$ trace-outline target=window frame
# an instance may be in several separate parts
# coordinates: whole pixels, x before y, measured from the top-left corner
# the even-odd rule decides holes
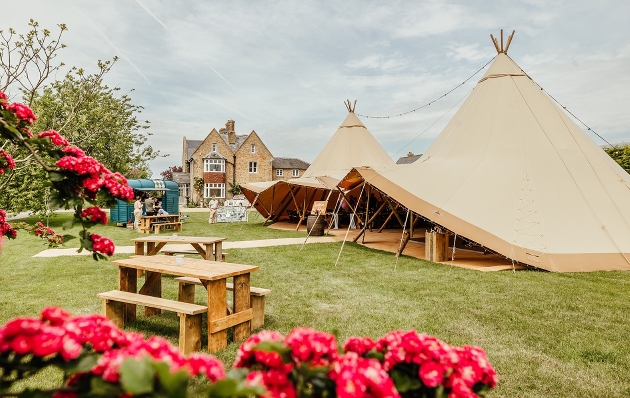
[[[204,159],[204,173],[206,172],[221,173],[225,173],[225,159]],[[219,165],[219,170],[212,170],[211,167],[213,165]]]
[[[212,152],[217,152],[217,145],[216,143],[212,143]]]
[[[251,144],[251,153],[254,154],[256,153],[256,149],[255,144]]]
[[[292,177],[299,177],[299,169],[292,169]]]
[[[224,199],[225,197],[225,183],[204,183],[204,199],[211,198],[214,196],[220,199]],[[214,193],[213,195],[212,190],[216,190],[217,189],[219,190],[219,194]]]
[[[257,174],[257,161],[250,161],[248,166],[248,170],[250,174]]]
[[[276,175],[277,177],[281,177],[285,176],[283,174],[283,169],[276,169]]]

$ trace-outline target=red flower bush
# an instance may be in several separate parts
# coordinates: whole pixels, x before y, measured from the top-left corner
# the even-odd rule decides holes
[[[27,123],[27,124],[32,125],[35,120],[37,120],[32,110],[28,106],[18,103],[12,103],[5,106],[5,109],[11,111],[15,114],[16,118]]]
[[[11,155],[3,150],[0,150],[0,174],[4,174],[6,168],[7,168],[11,170],[15,169],[16,164],[15,161]]]

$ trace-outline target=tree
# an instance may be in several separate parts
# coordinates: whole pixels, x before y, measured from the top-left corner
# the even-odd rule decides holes
[[[137,117],[143,108],[133,104],[128,94],[120,95],[120,87],[110,87],[103,83],[103,77],[110,71],[117,59],[110,61],[98,61],[98,72],[89,75],[81,68],[71,68],[63,80],[44,85],[50,75],[61,67],[64,63],[53,64],[59,50],[66,47],[60,43],[61,36],[67,29],[63,23],[59,25],[60,31],[55,39],[47,29],[40,29],[38,23],[32,20],[29,24],[31,30],[26,34],[17,34],[12,28],[6,33],[0,30],[0,89],[4,91],[12,87],[22,92],[24,100],[40,118],[32,127],[34,134],[53,129],[63,134],[70,144],[80,146],[87,155],[97,158],[109,169],[125,175],[133,171],[135,175],[150,176],[148,161],[160,155],[147,144],[149,121],[140,122]],[[0,207],[12,212],[29,211],[41,212],[51,210],[46,199],[49,195],[41,169],[37,172],[31,167],[32,157],[24,148],[15,147],[13,143],[0,140],[0,147],[10,150],[19,165],[13,172],[0,194]]]
[[[623,145],[616,146],[609,148],[604,148],[605,152],[621,166],[626,172],[630,173],[630,145],[625,144]]]
[[[173,172],[182,172],[183,168],[180,166],[171,166],[166,170],[161,172],[160,174],[163,178],[165,180],[173,180]]]

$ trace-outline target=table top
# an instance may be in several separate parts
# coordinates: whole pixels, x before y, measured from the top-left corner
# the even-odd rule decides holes
[[[141,216],[141,218],[146,219],[165,218],[169,217],[173,218],[177,218],[182,217],[178,214],[163,214],[161,215],[156,215],[146,216],[148,215]]]
[[[207,244],[211,244],[223,241],[227,239],[223,237],[205,237],[183,236],[174,237],[165,235],[153,235],[151,236],[143,237],[131,239],[132,242],[137,242],[178,243],[183,244],[190,243]]]
[[[173,256],[165,256],[158,255],[154,256],[133,256],[127,259],[111,261],[115,265],[130,268],[173,275],[199,278],[203,280],[218,280],[253,272],[258,270],[258,266],[203,260],[190,258],[180,258],[184,263],[180,265],[176,264],[177,258]]]

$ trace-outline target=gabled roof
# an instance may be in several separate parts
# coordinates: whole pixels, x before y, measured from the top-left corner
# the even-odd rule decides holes
[[[249,136],[250,135],[236,135],[235,138],[236,136],[235,144],[230,144],[229,141],[228,134],[226,133],[218,133],[221,137],[230,148],[234,154],[240,148]]]
[[[227,159],[226,157],[215,151],[211,151],[206,155],[201,158],[203,159]]]
[[[192,158],[193,154],[203,141],[204,140],[190,140],[186,139],[187,145],[187,160]]]
[[[310,164],[300,159],[294,158],[274,158],[272,164],[272,169],[291,169],[306,170],[310,165]]]
[[[423,155],[421,154],[419,155],[415,155],[407,156],[399,158],[396,162],[396,164],[409,164],[413,163],[419,159]]]

